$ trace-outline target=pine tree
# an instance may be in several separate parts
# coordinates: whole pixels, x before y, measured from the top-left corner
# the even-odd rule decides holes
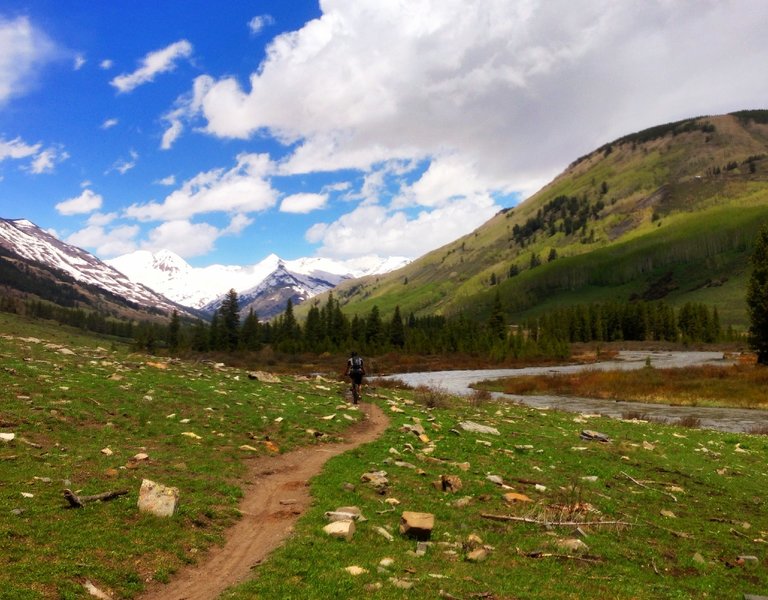
[[[397,305],[389,325],[389,340],[391,345],[396,348],[403,348],[405,344],[405,331],[400,311],[399,305]]]
[[[488,323],[488,327],[490,332],[491,337],[497,340],[504,340],[507,334],[507,330],[500,295],[497,290],[494,298]]]
[[[239,302],[238,294],[234,289],[230,289],[222,302],[220,309],[220,313],[222,332],[222,339],[223,349],[230,351],[234,351],[238,348],[240,331]]]
[[[757,355],[757,363],[763,365],[768,365],[768,225],[764,225],[759,232],[751,260],[752,270],[747,290],[746,299],[750,321],[749,333],[750,337],[750,345]]]
[[[180,343],[180,322],[178,312],[173,310],[168,330],[168,336],[167,341],[168,347],[171,352],[178,350]]]
[[[261,346],[261,328],[256,314],[252,308],[251,308],[243,323],[240,333],[242,347],[247,350],[254,351],[259,350]]]

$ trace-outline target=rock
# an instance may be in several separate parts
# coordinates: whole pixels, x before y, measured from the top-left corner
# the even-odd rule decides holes
[[[704,558],[700,553],[696,552],[691,559],[695,562],[699,564],[704,564],[707,562]]]
[[[412,581],[396,578],[391,578],[390,581],[392,585],[400,589],[411,589],[414,584]]]
[[[253,371],[248,373],[248,377],[250,380],[254,380],[258,381],[262,383],[279,383],[281,382],[280,378],[275,375],[266,372],[260,371]]]
[[[472,532],[467,538],[465,545],[467,548],[472,549],[479,547],[483,545],[483,540],[476,534]]]
[[[744,593],[743,600],[768,600],[768,596],[763,595],[745,594]]]
[[[239,448],[240,450],[253,452],[257,452],[260,451],[256,448],[252,446],[248,445],[241,445]]]
[[[181,435],[191,438],[192,439],[199,440],[203,439],[198,435],[193,432],[188,431],[186,432],[182,432]]]
[[[593,441],[606,442],[610,442],[610,438],[605,434],[596,431],[590,430],[583,430],[580,434],[581,439]]]
[[[14,440],[15,438],[15,433],[0,433],[0,441],[1,441],[6,443]]]
[[[489,553],[487,549],[483,547],[481,547],[473,550],[468,553],[465,559],[470,562],[481,562],[487,559]]]
[[[737,562],[744,565],[751,566],[756,566],[759,564],[759,560],[757,556],[751,555],[742,555],[737,558]]]
[[[394,465],[403,468],[413,469],[413,470],[417,469],[416,465],[413,464],[408,462],[402,461],[394,461]]]
[[[132,460],[137,461],[144,461],[149,459],[149,455],[146,453],[138,453],[132,457]]]
[[[435,482],[435,486],[445,492],[455,493],[462,489],[463,485],[461,480],[458,476],[450,475],[441,475],[441,479]]]
[[[428,544],[429,543],[420,541],[421,542],[417,542],[417,546],[415,551],[415,555],[418,557],[425,556],[428,548]]]
[[[460,498],[453,503],[454,508],[464,508],[468,506],[472,503],[473,498],[470,496],[467,496]]]
[[[355,532],[355,525],[353,520],[344,520],[342,521],[336,521],[324,526],[323,531],[330,536],[336,538],[343,539],[350,542]]]
[[[100,450],[101,453],[106,456],[111,456],[113,455],[113,451],[108,447],[106,447]]]
[[[503,479],[499,476],[495,475],[487,475],[486,479],[491,482],[495,484],[500,486],[504,485]]]
[[[385,529],[383,527],[377,526],[378,527],[374,527],[374,531],[378,534],[386,539],[390,542],[394,541],[394,537]]]
[[[430,513],[425,513],[409,511],[403,511],[399,529],[401,535],[423,541],[430,539],[432,531],[434,527],[434,515]]]
[[[389,568],[394,565],[395,561],[394,559],[389,557],[382,558],[378,565],[379,566],[383,568]]]
[[[589,549],[587,545],[581,540],[576,538],[565,539],[557,540],[556,545],[562,550],[567,551],[571,553],[580,553],[587,552]]]
[[[668,518],[677,518],[674,512],[669,510],[663,509],[660,512],[661,515]]]
[[[388,498],[384,500],[384,502],[392,506],[396,506],[400,504],[400,502],[397,498],[391,497]]]
[[[465,431],[473,433],[479,433],[495,435],[500,435],[500,432],[496,428],[484,425],[471,421],[464,421],[459,423],[459,426]]]
[[[364,473],[361,477],[361,481],[365,483],[369,483],[375,487],[383,487],[387,486],[389,482],[387,478],[387,473],[384,471],[378,471],[374,472],[370,472]]]
[[[83,586],[88,593],[93,597],[97,598],[100,600],[112,600],[110,596],[98,588],[92,583],[87,580],[83,584]]]
[[[138,508],[140,512],[147,512],[155,515],[159,517],[169,517],[174,514],[179,501],[180,493],[178,488],[166,486],[147,479],[143,479],[140,489],[138,503]]]
[[[368,570],[362,567],[355,565],[349,566],[344,569],[347,573],[354,576],[358,576],[369,572]]]
[[[519,502],[532,502],[532,499],[524,494],[514,492],[510,492],[503,495],[504,501],[511,504]]]
[[[334,511],[327,511],[324,515],[327,520],[332,521],[341,521],[346,520],[361,521],[366,521],[358,507],[354,506],[347,507],[342,507],[338,508]]]

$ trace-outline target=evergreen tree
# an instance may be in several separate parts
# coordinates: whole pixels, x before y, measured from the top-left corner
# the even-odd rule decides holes
[[[234,289],[230,289],[222,302],[220,309],[220,313],[222,333],[222,348],[231,352],[238,348],[240,331],[239,302],[238,294]]]
[[[380,349],[383,344],[384,338],[383,325],[378,306],[374,305],[365,321],[365,340],[370,349]]]
[[[322,321],[321,312],[317,305],[313,305],[308,312],[306,321],[304,325],[304,342],[306,350],[317,353],[322,352],[322,344],[325,337],[325,333]]]
[[[488,323],[488,327],[490,332],[491,337],[497,340],[502,340],[506,339],[507,331],[500,295],[497,290],[494,298]]]
[[[168,330],[168,337],[167,341],[168,347],[171,352],[174,352],[178,350],[180,343],[180,322],[178,312],[173,310],[170,323]]]
[[[405,331],[400,311],[399,305],[397,305],[389,325],[389,341],[392,346],[396,348],[403,348],[405,344]]]
[[[247,350],[254,351],[259,350],[261,346],[261,328],[256,314],[252,307],[243,322],[243,323],[240,333],[240,339],[242,347]]]
[[[301,341],[301,329],[293,313],[293,301],[289,298],[286,303],[286,308],[280,318],[277,331],[278,345],[282,350],[289,352],[296,352],[300,350]]]
[[[752,270],[748,284],[746,298],[748,313],[750,319],[749,336],[750,345],[757,355],[757,363],[763,365],[768,365],[768,225],[764,225],[759,232],[751,259]]]
[[[193,327],[192,340],[192,350],[199,352],[207,352],[210,347],[210,342],[209,333],[205,324],[202,320],[198,320]]]

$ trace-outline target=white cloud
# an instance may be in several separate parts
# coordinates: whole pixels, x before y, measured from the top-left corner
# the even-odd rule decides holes
[[[174,70],[178,60],[191,56],[193,49],[191,44],[186,40],[181,40],[162,49],[148,53],[141,61],[141,66],[134,72],[117,76],[110,83],[122,93],[130,92],[140,85],[153,81],[158,74]]]
[[[201,173],[184,183],[181,188],[169,194],[162,203],[154,202],[132,205],[125,210],[125,216],[145,221],[160,220],[184,220],[200,214],[219,212],[233,214],[265,211],[276,204],[276,193],[267,178],[273,170],[273,166],[268,156],[264,154],[243,154],[237,157],[237,165],[228,171],[218,169]]]
[[[266,14],[264,15],[256,16],[251,19],[248,23],[248,27],[252,35],[257,35],[267,26],[274,24],[274,20],[272,16]]]
[[[284,168],[291,173],[348,168],[367,169],[375,162],[452,155],[460,162],[474,165],[479,182],[497,181],[506,189],[528,189],[532,182],[555,174],[577,156],[627,132],[685,116],[762,106],[768,91],[766,78],[756,77],[768,60],[768,50],[762,25],[768,20],[768,4],[749,1],[685,3],[656,0],[646,3],[555,0],[544,2],[497,0],[421,0],[382,2],[378,0],[327,0],[321,3],[322,15],[299,30],[280,35],[270,44],[267,57],[245,88],[235,78],[207,79],[198,103],[208,132],[219,137],[245,138],[266,130],[282,141],[299,144]]]
[[[116,171],[122,175],[123,175],[136,166],[139,156],[135,150],[129,150],[130,159],[120,158],[104,173],[108,174],[113,171]]]
[[[111,223],[118,218],[119,215],[115,212],[107,213],[95,212],[89,216],[86,224],[99,227],[103,227]]]
[[[66,216],[90,213],[101,208],[103,201],[103,197],[89,189],[85,189],[79,196],[68,199],[55,205],[55,209],[61,214]]]
[[[106,130],[116,126],[119,122],[120,121],[116,118],[111,118],[107,119],[102,123],[101,128]]]
[[[87,61],[84,55],[82,54],[77,54],[74,59],[73,66],[74,71],[78,71],[85,65]]]
[[[176,184],[176,180],[175,175],[170,175],[166,177],[156,181],[157,184],[165,186],[172,186]]]
[[[70,244],[81,247],[91,249],[99,256],[106,258],[132,252],[137,249],[137,245],[134,241],[139,232],[139,227],[135,225],[115,227],[109,230],[97,225],[89,225],[69,236],[65,241]]]
[[[50,147],[38,153],[34,158],[28,170],[34,174],[51,173],[57,164],[69,159],[69,154],[60,148],[54,147]]]
[[[18,137],[9,141],[0,138],[0,161],[7,159],[20,159],[32,156],[38,152],[41,146],[40,144],[31,145],[24,142]]]
[[[142,249],[149,250],[153,252],[163,249],[171,249],[181,257],[188,258],[206,254],[212,250],[216,240],[222,233],[218,228],[206,223],[200,223],[194,224],[186,219],[168,221],[151,230],[146,241],[141,244]]]
[[[300,193],[285,197],[281,203],[280,208],[280,212],[290,213],[305,214],[325,207],[328,200],[328,196],[324,194],[306,193]]]
[[[246,228],[251,225],[254,221],[253,219],[244,214],[236,214],[231,219],[229,224],[222,232],[222,234],[229,235],[239,235]]]
[[[111,69],[114,63],[111,59],[104,59],[99,63],[99,67],[103,70],[107,70]]]
[[[383,256],[405,256],[413,259],[435,248],[450,242],[478,227],[501,209],[489,195],[477,195],[471,197],[448,201],[438,208],[431,210],[423,210],[412,218],[404,211],[390,211],[380,205],[369,204],[360,206],[331,224],[318,224],[309,229],[306,234],[307,242],[321,244],[316,254],[339,259],[351,258],[365,254],[377,254]]]
[[[11,98],[19,96],[26,92],[33,83],[39,68],[54,57],[56,50],[55,46],[45,34],[33,25],[27,17],[20,17],[10,20],[5,19],[0,16],[0,106]]]

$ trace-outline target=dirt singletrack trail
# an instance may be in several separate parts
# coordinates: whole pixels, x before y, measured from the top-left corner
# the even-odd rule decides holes
[[[225,545],[211,548],[200,563],[180,570],[167,585],[152,583],[139,600],[214,600],[228,587],[249,579],[252,567],[261,561],[287,538],[297,520],[311,504],[308,481],[319,473],[329,459],[361,445],[375,440],[387,427],[389,420],[378,406],[366,403],[359,406],[367,417],[344,432],[344,442],[302,448],[282,455],[261,457],[251,462],[243,499],[240,506],[243,518],[227,532]]]

